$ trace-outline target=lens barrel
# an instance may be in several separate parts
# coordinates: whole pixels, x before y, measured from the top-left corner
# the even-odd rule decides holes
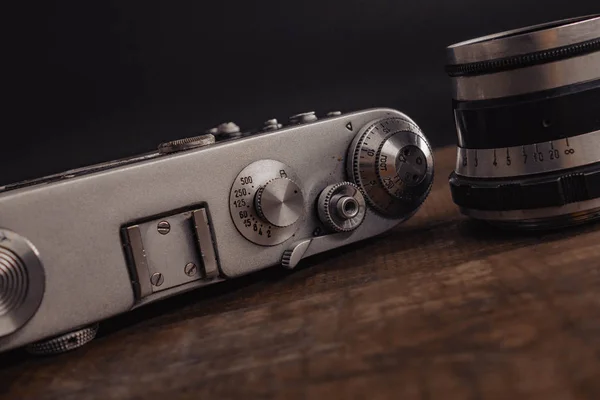
[[[458,147],[456,167],[449,180],[454,201],[465,215],[500,225],[521,228],[538,228],[561,227],[600,218],[600,14],[554,22],[482,37],[447,47],[448,64],[446,70],[452,80],[454,113],[458,138]]]

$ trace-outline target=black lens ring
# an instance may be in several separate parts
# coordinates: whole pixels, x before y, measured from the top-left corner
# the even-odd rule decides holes
[[[458,143],[460,147],[471,149],[503,148],[558,140],[600,130],[600,79],[562,88],[499,99],[478,101],[461,101],[453,100],[455,119],[457,125]]]
[[[514,178],[491,179],[475,178],[469,178],[458,175],[454,172],[450,175],[450,186],[453,200],[458,206],[470,209],[489,211],[506,211],[523,210],[562,206],[573,203],[600,198],[600,163],[590,165],[546,174]]]

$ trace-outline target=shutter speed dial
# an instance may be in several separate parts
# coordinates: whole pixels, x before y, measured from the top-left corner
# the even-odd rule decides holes
[[[297,184],[288,178],[275,178],[268,182],[257,191],[255,198],[255,206],[260,217],[271,224],[278,227],[286,227],[295,223],[301,215],[304,207],[304,203],[302,193]]]
[[[431,187],[433,180],[433,158],[431,149],[419,127],[407,116],[386,118],[374,121],[361,130],[355,138],[349,150],[348,159],[348,173],[360,188],[369,204],[379,213],[390,218],[407,218],[415,212],[425,199]]]
[[[275,160],[260,160],[249,165],[239,173],[231,189],[229,206],[233,222],[240,233],[247,239],[256,244],[264,246],[273,246],[281,243],[293,236],[303,218],[305,207],[304,197],[298,177],[291,168],[285,164]]]

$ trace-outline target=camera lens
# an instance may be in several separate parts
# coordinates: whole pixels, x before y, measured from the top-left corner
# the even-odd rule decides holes
[[[452,80],[454,113],[458,138],[457,167],[449,178],[453,200],[465,215],[500,225],[519,228],[546,228],[567,226],[600,217],[600,14],[559,21],[496,34],[455,44],[447,48],[448,63],[446,70]]]

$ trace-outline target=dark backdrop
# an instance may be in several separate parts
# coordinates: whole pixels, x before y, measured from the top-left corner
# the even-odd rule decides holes
[[[481,35],[541,22],[597,12],[596,0],[508,0],[491,2],[479,0],[367,0],[241,1],[130,1],[63,1],[58,4],[21,2],[20,9],[4,13],[11,22],[2,62],[12,71],[4,76],[4,121],[0,162],[0,184],[7,183],[153,150],[159,142],[199,133],[221,122],[232,120],[244,128],[258,127],[264,119],[275,117],[285,121],[290,114],[311,110],[322,112],[337,110],[349,111],[376,106],[399,108],[415,118],[436,146],[455,142],[450,107],[449,81],[443,71],[446,45]]]

